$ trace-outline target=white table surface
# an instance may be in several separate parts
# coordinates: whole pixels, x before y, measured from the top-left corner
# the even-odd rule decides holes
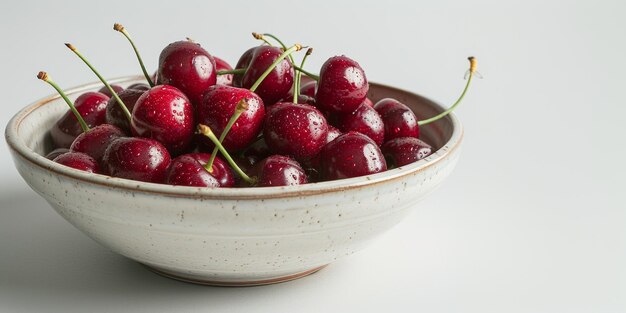
[[[43,2],[5,1],[0,9],[0,88],[2,95],[0,119],[2,126],[21,107],[53,91],[34,77],[39,70],[46,70],[61,86],[68,87],[96,80],[61,43],[72,42],[109,78],[140,72],[126,39],[111,29],[114,22],[122,22],[135,38],[149,67],[154,70],[160,50],[168,43],[188,36],[203,44],[210,52],[234,63],[245,49],[255,44],[249,32],[274,32],[289,42],[300,42],[316,48],[306,68],[315,70],[330,56],[343,53],[359,61],[371,80],[422,93],[442,103],[451,103],[461,91],[467,56],[476,54],[484,79],[476,81],[457,113],[466,129],[463,154],[456,170],[440,189],[417,206],[410,216],[365,250],[336,263],[307,279],[266,287],[230,289],[197,286],[162,278],[96,244],[62,219],[24,183],[15,170],[5,143],[0,144],[0,312],[481,312],[626,312],[626,203],[624,196],[626,113],[626,6],[623,1],[433,1],[429,2],[355,1],[349,3],[309,1],[301,4],[223,1],[209,5],[208,1],[171,4],[154,2],[106,1]]]

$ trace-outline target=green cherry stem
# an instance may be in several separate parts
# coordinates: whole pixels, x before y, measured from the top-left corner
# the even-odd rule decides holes
[[[203,135],[209,138],[216,146],[226,159],[231,166],[245,181],[251,185],[254,185],[256,182],[256,178],[252,178],[245,174],[241,169],[234,161],[226,150],[212,131],[208,126],[202,124],[198,124],[198,132]]]
[[[247,69],[241,68],[239,69],[225,70],[217,71],[217,75],[238,74],[244,74],[246,70]]]
[[[297,71],[294,83],[295,84],[294,89],[294,96],[293,101],[296,105],[298,102],[298,96],[300,91],[301,85],[301,79],[302,71]],[[308,48],[301,62],[300,68],[304,67],[305,62],[308,56],[313,53],[313,48]]]
[[[264,36],[266,36],[271,38],[275,40],[283,49],[283,50],[287,50],[287,46],[277,37],[272,34],[268,33],[265,33],[261,35]],[[292,65],[296,65],[292,56],[289,56],[290,62],[291,60]],[[271,47],[271,44],[270,45]]]
[[[248,106],[247,99],[241,99],[236,106],[235,110],[219,138],[219,142],[222,143],[230,130],[241,114],[247,110]],[[217,145],[212,152],[211,156],[208,162],[205,166],[205,168],[210,174],[213,171],[212,166],[216,157],[218,150]]]
[[[459,103],[461,102],[469,88],[472,78],[476,72],[477,63],[475,57],[469,57],[468,59],[470,63],[470,67],[468,72],[469,74],[464,90],[460,96],[452,106],[443,112],[435,116],[425,120],[418,121],[419,126],[425,125],[436,121],[444,117],[454,110]]]
[[[305,70],[301,67],[293,65],[296,70],[301,72],[311,78],[317,81],[319,81],[319,75],[314,74],[309,72]]]
[[[272,46],[273,46],[265,37],[263,34],[255,33],[257,32],[252,32],[252,34],[255,39],[264,41],[267,45]]]
[[[257,80],[250,89],[251,92],[254,92],[275,67],[284,59],[288,56],[295,51],[298,51],[302,49],[302,46],[299,44],[295,44],[295,45],[286,50],[273,62]]]
[[[52,86],[59,94],[65,101],[77,119],[83,131],[84,132],[88,132],[90,129],[72,102],[68,98],[61,88],[55,83],[50,78],[46,72],[40,71],[37,76],[38,79],[42,80]]]
[[[147,71],[140,55],[136,46],[131,38],[129,34],[123,25],[116,23],[115,23],[113,29],[123,34],[127,39],[131,45],[135,53],[145,77],[150,86],[150,87],[154,87],[154,83],[150,77],[150,76]]]
[[[124,102],[120,99],[118,95],[113,89],[106,81],[98,72],[82,55],[72,44],[66,43],[65,45],[79,57],[94,73],[101,81],[107,88],[112,95],[117,101],[119,105],[122,109],[129,122],[131,122],[132,118],[131,114],[128,109]]]

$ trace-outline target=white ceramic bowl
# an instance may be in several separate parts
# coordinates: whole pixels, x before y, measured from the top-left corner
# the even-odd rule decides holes
[[[116,252],[146,265],[162,275],[192,282],[217,285],[255,285],[279,282],[305,276],[340,258],[354,253],[397,223],[424,197],[440,185],[453,169],[459,156],[462,128],[456,117],[451,115],[422,129],[422,137],[437,150],[430,156],[413,164],[374,175],[349,179],[287,187],[241,188],[223,188],[215,189],[162,185],[91,174],[57,164],[41,156],[53,148],[47,131],[68,108],[56,94],[33,103],[15,115],[6,127],[6,139],[19,172],[32,189],[40,195],[64,218],[93,239]],[[443,108],[427,99],[409,92],[372,83],[370,87],[370,98],[375,102],[381,98],[392,97],[408,105],[422,117],[433,116]],[[72,100],[84,92],[98,89],[102,84],[94,83],[67,90],[68,95]],[[140,77],[126,77],[109,81],[122,86],[142,81]]]

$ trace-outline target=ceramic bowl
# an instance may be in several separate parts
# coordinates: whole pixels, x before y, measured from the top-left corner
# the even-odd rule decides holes
[[[253,188],[198,188],[147,183],[87,173],[54,163],[43,156],[54,147],[47,131],[68,108],[59,96],[53,95],[31,104],[15,115],[6,127],[6,139],[18,171],[31,188],[46,200],[60,215],[91,238],[113,251],[143,264],[163,275],[191,282],[216,285],[259,285],[285,281],[310,274],[340,258],[350,255],[364,247],[379,235],[399,222],[423,198],[437,188],[452,171],[458,159],[462,137],[462,126],[453,114],[422,129],[422,138],[433,145],[435,151],[431,156],[410,165],[369,176],[297,186]],[[441,106],[414,93],[372,83],[369,97],[375,102],[381,98],[392,97],[408,105],[421,117],[432,116],[444,110]],[[68,96],[73,100],[83,92],[97,90],[102,84],[94,83],[67,90]],[[110,79],[111,83],[126,85],[142,81],[140,77]]]

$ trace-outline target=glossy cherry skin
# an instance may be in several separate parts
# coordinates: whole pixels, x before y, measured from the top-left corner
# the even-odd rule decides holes
[[[320,167],[321,177],[326,180],[332,180],[362,176],[382,172],[387,170],[386,162],[381,151],[374,141],[368,137],[358,132],[349,132],[339,136],[334,140],[323,147],[320,156]]]
[[[76,169],[84,171],[91,173],[101,173],[100,167],[98,163],[95,159],[84,153],[76,152],[68,152],[63,154],[62,154],[53,159],[54,162]]]
[[[261,160],[271,155],[271,152],[264,139],[258,139],[247,148],[243,152],[238,160],[237,164],[241,167],[245,168],[244,171],[250,168]]]
[[[216,84],[217,79],[215,59],[209,53],[198,44],[190,41],[179,41],[170,44],[162,50],[160,55],[157,76],[157,85],[170,85],[179,89],[196,105],[201,102],[204,91],[209,87]]]
[[[75,152],[82,152],[94,158],[97,162],[101,162],[104,155],[105,151],[112,141],[118,138],[126,136],[126,133],[117,127],[109,124],[102,124],[90,129],[88,132],[80,134],[74,141],[71,146],[70,151]]]
[[[110,98],[110,97],[114,97],[106,86],[104,86],[97,91],[103,94],[104,94]],[[119,93],[123,91],[124,89],[123,87],[115,84],[110,84],[111,88],[119,95]]]
[[[109,97],[99,92],[86,92],[78,97],[74,102],[74,106],[90,128],[102,124],[106,122],[106,107]],[[72,111],[68,110],[53,126],[50,131],[53,142],[57,148],[69,148],[76,137],[83,132],[81,127]]]
[[[208,125],[218,138],[221,135],[234,112],[240,100],[246,99],[249,107],[241,114],[224,139],[222,143],[227,150],[232,153],[244,149],[256,139],[262,128],[265,112],[263,101],[259,96],[246,89],[220,85],[216,85],[207,89],[204,99],[196,109],[196,113],[198,118],[198,123]],[[202,136],[201,139],[204,144],[212,149],[214,146],[209,139]]]
[[[257,186],[260,187],[283,186],[288,186],[306,184],[307,182],[307,177],[305,172],[298,162],[288,157],[280,155],[272,155],[260,161],[250,170],[249,175],[253,176],[257,178]]]
[[[307,104],[312,106],[316,106],[315,98],[311,97],[307,95],[299,94],[298,96],[297,103],[300,104]],[[277,102],[292,102],[293,100],[293,95],[294,94],[290,93],[289,94],[279,101]]]
[[[317,82],[315,81],[310,81],[310,82],[303,84],[300,88],[300,94],[305,95],[310,97],[315,98],[316,91],[317,87]]]
[[[309,178],[309,181],[312,182],[319,181],[320,177],[319,173],[320,161],[320,154],[319,154],[302,163],[302,164]],[[327,135],[325,141],[327,145],[329,143],[342,134],[342,132],[338,129],[333,126],[329,125]]]
[[[316,95],[317,106],[324,111],[349,113],[355,110],[362,104],[366,97],[369,87],[367,79],[363,70],[358,63],[345,56],[336,56],[327,60],[321,68]]]
[[[216,84],[221,85],[233,86],[233,74],[226,74],[224,75],[217,75],[217,79]],[[232,68],[227,62],[220,58],[214,56],[214,58],[216,65],[216,71],[232,70]]]
[[[47,154],[46,155],[45,157],[50,160],[53,160],[58,156],[65,153],[70,152],[70,150],[66,148],[57,148]]]
[[[150,87],[148,84],[142,83],[136,83],[131,85],[130,85],[126,88],[129,89],[141,90],[146,91],[150,89]],[[123,98],[122,100],[124,100]],[[119,94],[118,95],[119,97]]]
[[[277,65],[263,81],[255,91],[263,100],[264,103],[271,104],[277,102],[288,94],[292,87],[294,76],[294,71],[291,63],[287,57]],[[252,87],[257,80],[266,70],[283,52],[280,48],[268,46],[259,46],[254,51],[242,79],[242,86],[248,89]]]
[[[402,103],[394,99],[386,98],[379,101],[374,105],[374,109],[380,114],[384,122],[385,128],[385,142],[396,138],[407,137],[412,137],[419,138],[419,128],[417,118],[411,109]]]
[[[165,179],[171,160],[170,155],[167,150],[162,144],[155,140],[147,138],[129,137],[122,137],[113,141],[106,150],[103,159],[103,163],[107,171],[111,176],[146,182],[162,183]]]
[[[136,136],[151,138],[157,140],[163,144],[172,155],[178,155],[187,151],[190,146],[195,130],[193,106],[187,97],[179,90],[173,86],[165,85],[159,85],[145,92],[137,101],[133,109],[131,127],[132,133]]]
[[[328,130],[328,124],[322,113],[312,106],[304,104],[297,104],[286,102],[283,102],[272,105],[268,110],[264,125],[264,139],[272,152],[293,157],[297,160],[306,160],[318,154],[322,147],[326,142]]]
[[[382,147],[382,151],[390,166],[400,167],[417,161],[429,156],[432,152],[432,147],[426,143],[414,137],[399,137],[386,142]]]
[[[234,187],[235,181],[233,173],[229,166],[221,159],[217,156],[214,160],[211,174],[203,166],[208,163],[211,155],[207,153],[190,153],[178,157],[172,160],[167,176],[166,183],[173,185],[204,187]]]
[[[382,145],[385,137],[385,126],[381,117],[374,108],[363,102],[354,112],[339,114],[337,126],[342,132],[357,131],[367,136],[376,142],[377,145]]]
[[[243,53],[237,63],[235,67],[237,69],[247,69],[250,63],[255,50],[261,46],[256,46],[251,48],[250,48]],[[232,86],[238,87],[242,87],[242,82],[244,74],[237,74],[233,75],[233,81]]]
[[[130,123],[116,99],[114,97],[109,99],[106,108],[106,122],[109,124],[114,125],[123,130],[130,133]],[[131,114],[137,101],[146,90],[128,88],[117,94],[124,103]]]

